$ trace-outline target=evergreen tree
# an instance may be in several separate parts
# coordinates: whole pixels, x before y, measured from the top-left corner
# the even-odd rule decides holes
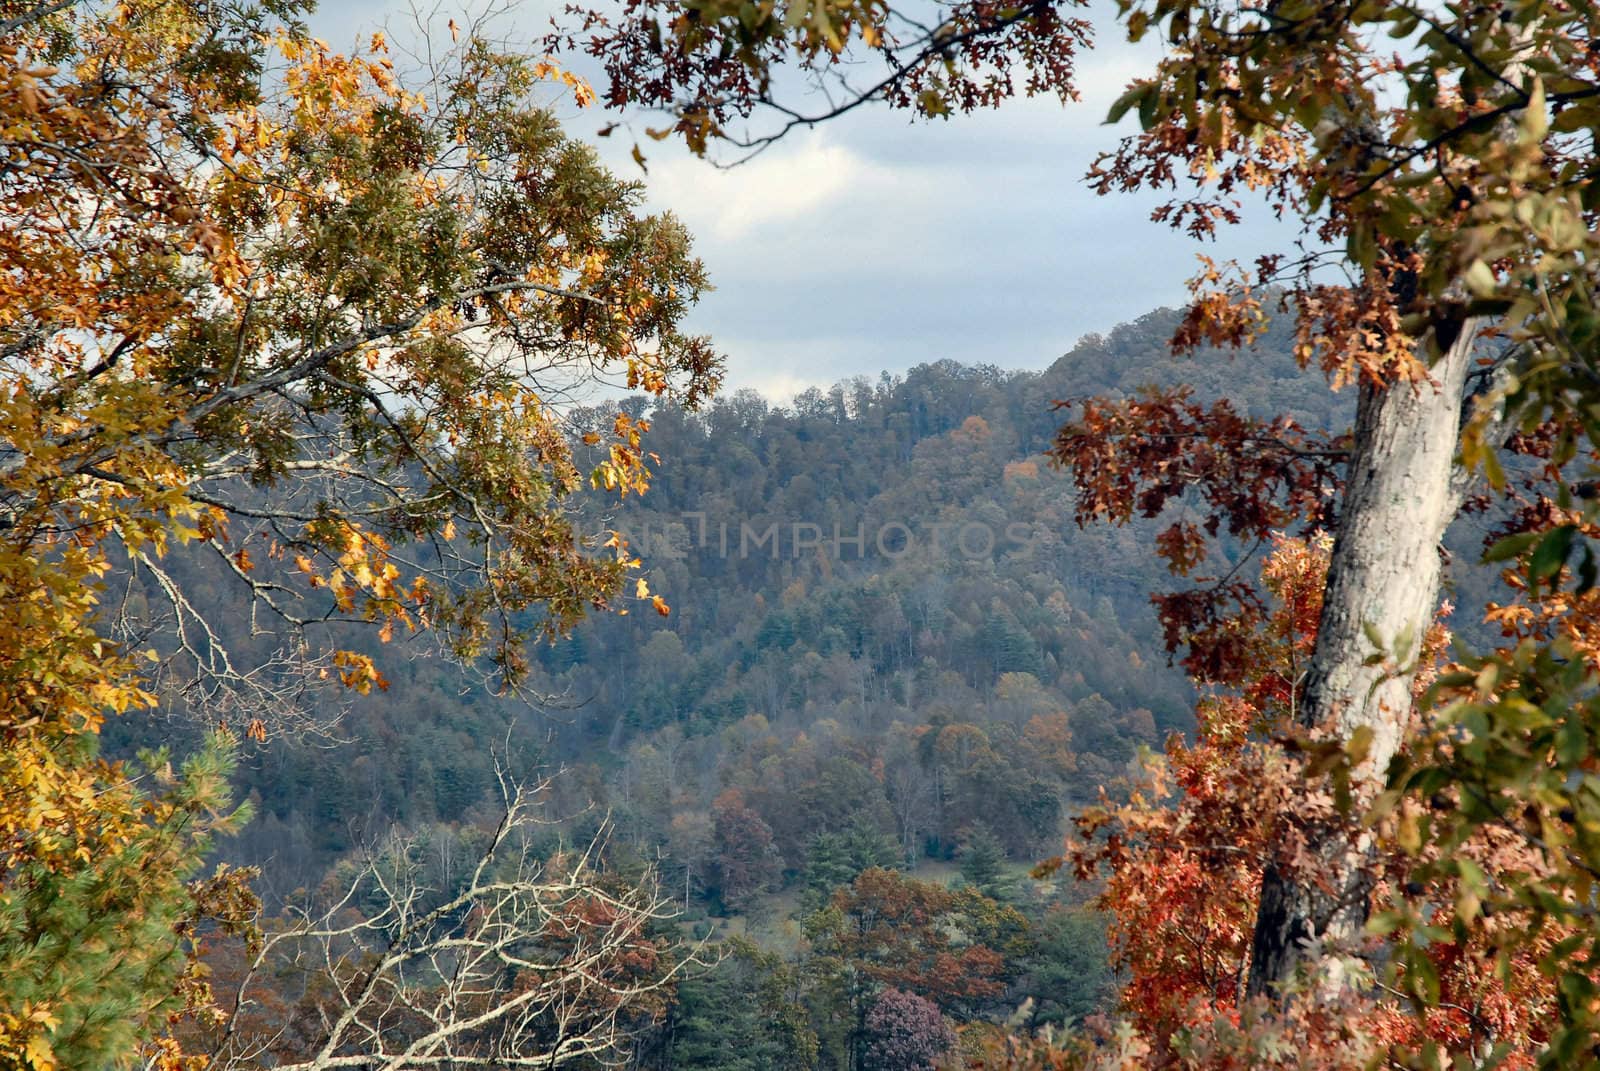
[[[1047,913],[1035,928],[1036,946],[1027,959],[1027,968],[1018,988],[1032,1001],[1030,1025],[1037,1026],[1047,1023],[1075,1028],[1084,1018],[1106,1007],[1114,998],[1113,978],[1107,955],[1106,920],[1091,910],[1056,908]]]
[[[969,827],[963,840],[960,856],[960,871],[966,882],[987,896],[999,899],[1009,888],[1010,884],[1004,873],[1006,858],[1004,846],[991,829],[983,823],[976,823]]]
[[[818,833],[812,840],[807,855],[804,878],[809,907],[816,908],[836,888],[849,884],[864,871],[873,867],[892,869],[899,860],[895,843],[869,820],[858,817],[846,830],[837,833],[827,832]]]
[[[142,793],[119,767],[106,766],[99,804],[108,821],[100,830],[79,829],[61,850],[64,861],[51,866],[25,860],[9,869],[0,903],[0,1066],[28,1068],[102,1068],[121,1062],[185,1002],[183,979],[193,971],[194,923],[225,901],[248,907],[255,902],[243,883],[252,874],[222,866],[211,880],[189,884],[218,835],[233,832],[249,817],[246,808],[230,808],[228,782],[234,766],[231,740],[216,736],[175,772],[164,752],[148,753],[140,764],[157,791]]]
[[[708,974],[688,980],[680,987],[667,1067],[680,1071],[809,1071],[816,1066],[817,1039],[807,1022],[805,1009],[790,996],[799,985],[794,970],[776,954],[764,951],[747,939],[737,938],[729,943],[727,956]]]

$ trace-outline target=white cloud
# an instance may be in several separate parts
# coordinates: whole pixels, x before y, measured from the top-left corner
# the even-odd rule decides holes
[[[652,204],[673,210],[704,240],[731,243],[755,238],[784,224],[829,217],[847,198],[865,196],[896,181],[891,169],[865,161],[849,147],[831,143],[820,131],[781,145],[739,167],[719,171],[700,159],[679,155],[651,165],[646,184]]]
[[[1091,5],[1100,45],[1078,58],[1082,101],[1065,106],[1051,98],[1012,101],[999,110],[923,123],[875,106],[789,137],[745,165],[720,171],[673,140],[657,143],[643,136],[647,116],[594,143],[614,172],[643,180],[652,209],[674,211],[689,227],[717,289],[691,315],[690,325],[729,355],[729,389],[749,386],[785,401],[804,388],[942,358],[1033,368],[1049,362],[1076,339],[1180,298],[1200,250],[1223,259],[1286,246],[1285,228],[1254,223],[1210,246],[1148,221],[1157,195],[1097,197],[1081,180],[1091,161],[1137,127],[1131,115],[1114,129],[1102,124],[1107,110],[1129,81],[1152,69],[1161,49],[1153,38],[1131,47],[1108,15],[1109,2]],[[348,0],[319,14],[344,36],[358,24],[404,7],[408,0]],[[587,138],[616,115],[562,108],[574,136]],[[525,0],[516,22],[528,35],[541,28],[553,0]],[[637,136],[650,168],[642,176],[629,155]]]

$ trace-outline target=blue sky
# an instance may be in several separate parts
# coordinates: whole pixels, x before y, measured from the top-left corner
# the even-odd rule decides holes
[[[717,289],[695,312],[690,326],[711,335],[728,358],[728,390],[751,386],[781,402],[805,387],[946,358],[1011,368],[1043,368],[1087,333],[1107,330],[1156,306],[1180,301],[1197,253],[1245,259],[1287,243],[1287,231],[1268,222],[1251,223],[1216,244],[1200,244],[1148,220],[1155,198],[1128,195],[1096,196],[1081,180],[1093,158],[1135,128],[1130,119],[1114,129],[1102,123],[1109,105],[1155,56],[1149,45],[1130,46],[1097,3],[1092,9],[1100,41],[1078,64],[1082,102],[1064,107],[1052,99],[1018,100],[997,111],[934,122],[910,122],[905,114],[869,107],[811,131],[797,132],[748,164],[720,171],[673,144],[644,141],[649,170],[643,177],[652,207],[673,211],[688,224]],[[325,0],[311,27],[334,47],[345,47],[386,22],[396,40],[413,24],[408,0]],[[591,138],[617,173],[638,176],[627,132],[593,140],[592,132],[616,116],[559,104],[574,134]],[[498,24],[532,40],[544,32],[552,4],[525,0],[511,5]],[[433,16],[440,27],[453,10],[446,4]]]

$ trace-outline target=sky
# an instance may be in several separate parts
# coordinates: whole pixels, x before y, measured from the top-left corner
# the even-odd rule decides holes
[[[1100,36],[1078,64],[1079,102],[1064,106],[1053,98],[1020,99],[994,111],[930,122],[871,105],[811,130],[795,132],[749,163],[721,171],[672,142],[641,140],[649,171],[641,175],[630,154],[636,139],[624,130],[601,140],[592,133],[617,116],[560,102],[556,106],[574,135],[592,141],[615,172],[644,181],[650,208],[674,212],[687,224],[716,289],[695,309],[687,327],[710,336],[727,359],[726,391],[750,387],[781,403],[806,388],[943,359],[1013,368],[1043,368],[1083,337],[1181,300],[1199,254],[1244,260],[1289,243],[1288,231],[1267,221],[1249,223],[1216,243],[1199,243],[1148,219],[1157,199],[1140,195],[1097,196],[1082,179],[1095,157],[1137,128],[1131,117],[1115,128],[1103,124],[1108,106],[1157,56],[1150,45],[1130,46],[1099,3],[1090,8]],[[324,0],[310,27],[333,47],[344,48],[385,24],[397,42],[414,26],[409,0]],[[541,0],[518,0],[502,18],[516,35],[535,39],[545,31],[553,5]],[[440,28],[452,10],[445,5],[433,17]]]

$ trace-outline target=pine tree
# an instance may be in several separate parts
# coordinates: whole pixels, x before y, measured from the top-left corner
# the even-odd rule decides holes
[[[241,905],[254,903],[242,883],[251,873],[222,866],[209,881],[190,883],[218,833],[232,833],[249,818],[247,807],[230,808],[228,784],[234,765],[231,739],[217,735],[175,772],[163,751],[144,755],[139,772],[103,763],[98,806],[107,820],[101,828],[76,830],[51,862],[23,859],[8,872],[0,906],[0,1065],[44,1069],[109,1067],[122,1059],[183,1004],[191,976],[195,920],[208,912],[209,904],[229,897]],[[156,787],[148,793],[135,787],[135,772]]]
[[[990,828],[982,823],[974,823],[966,832],[960,854],[960,871],[966,882],[987,896],[1000,899],[1009,889],[1009,882],[1004,873],[1006,856],[1003,844]]]
[[[864,871],[873,867],[892,869],[899,860],[895,843],[867,819],[858,817],[846,830],[836,833],[823,831],[813,838],[808,851],[804,877],[807,895],[817,907],[834,889],[851,883]]]

